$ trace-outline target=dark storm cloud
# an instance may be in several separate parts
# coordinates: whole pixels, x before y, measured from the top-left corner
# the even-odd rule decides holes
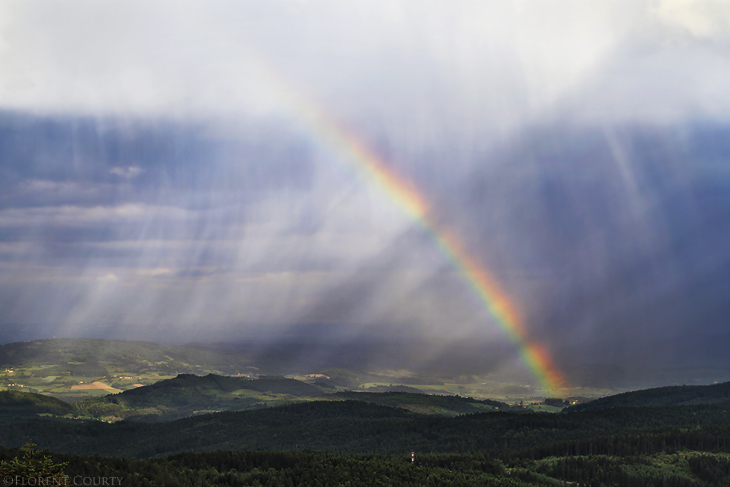
[[[6,112],[0,114],[0,180],[4,191],[0,203],[1,207],[36,206],[69,204],[98,205],[131,201],[160,202],[162,190],[170,186],[173,203],[203,207],[217,203],[226,204],[226,197],[208,194],[234,191],[239,199],[254,190],[281,189],[306,189],[311,185],[312,171],[308,146],[294,135],[272,125],[263,131],[260,125],[253,134],[247,133],[244,126],[235,136],[215,134],[215,129],[201,124],[145,121],[113,118],[43,117]]]
[[[261,127],[253,134],[244,132],[233,137],[219,137],[211,127],[181,123],[71,117],[42,117],[7,112],[0,114],[0,242],[35,242],[41,250],[35,256],[45,262],[102,259],[111,262],[139,253],[139,249],[78,245],[74,244],[126,241],[176,240],[183,239],[202,241],[240,234],[248,209],[268,192],[285,190],[306,191],[311,184],[313,170],[308,146],[292,134],[270,126],[262,136]],[[213,257],[210,250],[196,257],[197,262],[221,261],[221,256]]]
[[[730,124],[706,122],[666,127],[629,124],[618,126],[537,126],[489,154],[493,168],[467,184],[460,207],[469,209],[480,222],[472,238],[503,259],[501,265],[514,266],[518,261],[549,279],[550,303],[529,317],[546,341],[552,342],[559,359],[568,363],[601,361],[635,369],[651,363],[668,363],[680,355],[686,360],[702,360],[704,340],[674,340],[666,337],[719,336],[726,330],[730,309],[726,298],[730,289],[730,173],[722,161],[730,152]],[[491,211],[507,198],[513,201],[502,214]]]

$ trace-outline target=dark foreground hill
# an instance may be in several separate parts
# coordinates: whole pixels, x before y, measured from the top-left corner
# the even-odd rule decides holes
[[[647,407],[691,405],[730,402],[730,381],[725,383],[702,386],[669,386],[629,392],[606,397],[585,403],[567,407],[564,411],[573,412],[605,409],[619,407]]]
[[[9,390],[7,391],[0,391],[0,423],[14,422],[34,419],[39,415],[45,414],[61,416],[73,412],[73,406],[58,399],[37,394]]]
[[[518,456],[508,460],[495,459],[479,452],[439,454],[417,454],[413,463],[409,453],[389,456],[304,451],[289,452],[217,451],[202,453],[183,453],[166,457],[141,460],[35,452],[32,458],[39,459],[45,456],[54,465],[65,462],[66,481],[57,485],[105,485],[122,485],[131,487],[160,485],[181,487],[216,486],[290,487],[295,486],[376,486],[419,487],[423,486],[486,487],[553,487],[571,485],[638,487],[656,486],[669,487],[713,487],[730,485],[730,459],[722,453],[706,451],[684,451],[678,454],[662,453],[628,456],[559,456],[537,461]],[[27,455],[28,451],[10,450],[0,447],[0,474],[4,477],[6,485],[54,485],[48,482],[41,483],[34,479],[17,479],[17,469],[4,468],[14,457]]]
[[[51,420],[5,425],[0,445],[17,447],[31,440],[52,451],[142,458],[187,451],[234,450],[312,450],[390,454],[415,450],[421,452],[454,452],[481,451],[495,456],[530,450],[540,457],[568,451],[612,454],[650,446],[660,452],[666,447],[683,448],[694,444],[727,449],[730,445],[730,403],[679,407],[647,408],[617,408],[568,414],[524,414],[497,412],[448,417],[416,414],[400,409],[352,401],[316,401],[274,408],[203,415],[171,422],[147,424],[124,421],[112,424],[97,422]],[[609,440],[620,436],[620,441]]]

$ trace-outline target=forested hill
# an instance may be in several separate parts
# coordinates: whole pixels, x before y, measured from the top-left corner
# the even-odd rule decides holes
[[[48,414],[61,416],[73,412],[73,406],[55,398],[38,394],[9,390],[7,391],[0,391],[0,423],[14,422],[21,420],[33,419],[40,414]]]
[[[523,409],[511,406],[503,402],[487,399],[482,400],[452,395],[429,395],[422,393],[400,392],[373,392],[351,391],[342,391],[328,396],[334,399],[350,399],[375,404],[406,409],[417,413],[430,414],[454,415],[493,411],[524,411]]]
[[[620,407],[641,407],[674,406],[718,403],[730,401],[730,381],[725,383],[702,386],[669,386],[624,393],[599,399],[582,404],[578,404],[564,409],[565,412],[573,412],[606,409]]]
[[[498,412],[473,414],[451,417],[416,414],[400,409],[348,400],[344,401],[314,401],[273,408],[202,415],[171,422],[149,424],[124,421],[113,423],[49,420],[5,425],[0,440],[1,445],[15,448],[31,440],[43,448],[58,452],[69,452],[142,458],[186,451],[237,450],[317,450],[359,453],[446,452],[482,451],[491,455],[503,455],[526,450],[540,451],[545,457],[554,454],[548,447],[559,443],[561,452],[583,447],[587,454],[601,447],[609,454],[614,443],[606,444],[601,438],[621,436],[627,438],[642,435],[656,444],[659,451],[671,444],[675,448],[690,447],[690,440],[725,450],[730,446],[727,420],[730,403],[660,408],[618,408],[569,414],[514,413]],[[616,443],[625,446],[626,454],[631,454],[635,442],[622,440]]]

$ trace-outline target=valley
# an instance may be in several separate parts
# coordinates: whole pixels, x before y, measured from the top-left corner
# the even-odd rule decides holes
[[[20,458],[45,458],[46,469],[55,461],[65,473],[124,477],[124,485],[302,485],[480,485],[549,486],[563,485],[712,487],[730,484],[730,382],[712,385],[660,387],[597,397],[600,391],[563,391],[565,397],[501,396],[481,397],[449,392],[486,391],[480,377],[409,375],[403,371],[379,373],[332,367],[285,376],[270,374],[250,357],[145,343],[82,339],[23,342],[0,346],[5,386],[0,392],[0,470],[10,473]],[[35,445],[45,453],[34,453],[29,445]]]
[[[543,402],[550,393],[525,383],[502,381],[488,375],[426,371],[347,369],[336,364],[315,369],[294,369],[289,366],[285,372],[273,364],[279,353],[263,357],[234,350],[216,351],[198,348],[165,346],[144,342],[91,339],[47,339],[0,345],[0,390],[16,390],[50,395],[68,402],[97,398],[150,385],[185,374],[204,376],[210,374],[248,379],[271,378],[289,378],[315,387],[323,394],[348,391],[375,392],[397,391],[438,395],[456,395],[484,400],[489,399],[538,411],[554,412],[560,410]],[[609,388],[575,387],[561,392],[565,400],[579,402],[623,391]],[[263,403],[295,399],[296,395],[277,395],[258,396],[250,391],[241,397],[241,401],[256,400]]]

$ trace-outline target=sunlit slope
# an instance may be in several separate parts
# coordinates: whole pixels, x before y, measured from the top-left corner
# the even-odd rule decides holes
[[[565,409],[565,411],[583,411],[622,407],[646,407],[687,405],[721,403],[730,401],[730,381],[720,384],[701,386],[671,386],[628,392],[595,400],[582,404],[578,404]]]
[[[151,372],[176,374],[183,373],[187,370],[191,373],[212,372],[240,372],[247,365],[234,355],[204,351],[187,347],[167,346],[146,342],[79,338],[77,339],[49,339],[12,343],[0,346],[0,367],[5,368],[38,366],[39,372],[85,376],[97,376],[101,373],[122,370],[141,374]],[[46,366],[55,366],[51,370]]]
[[[52,394],[62,399],[73,400],[100,396],[154,383],[183,373],[203,375],[208,373],[227,374],[239,374],[249,372],[248,362],[239,355],[199,350],[187,347],[167,346],[137,341],[83,339],[51,339],[12,343],[0,346],[0,387],[25,391]]]
[[[96,398],[149,385],[181,374],[208,375],[234,375],[254,378],[282,373],[281,366],[292,352],[288,345],[275,353],[265,346],[258,347],[253,341],[245,346],[217,347],[211,349],[165,346],[147,342],[92,339],[49,339],[0,345],[0,388],[47,394],[70,402]],[[332,367],[310,367],[305,363],[295,368],[286,366],[287,376],[320,387],[325,393],[345,390],[422,392],[428,394],[471,396],[480,399],[496,399],[516,404],[523,400],[528,403],[535,394],[531,388],[523,386],[521,382],[502,382],[489,378],[451,370],[447,363],[444,370],[369,369],[365,368],[347,369],[337,367],[339,358],[334,357]],[[445,414],[458,414],[463,411],[458,409]]]
[[[150,421],[165,421],[205,413],[232,410],[252,409],[284,404],[323,394],[320,388],[293,379],[281,378],[251,380],[246,378],[213,375],[199,376],[184,374],[155,384],[126,391],[121,393],[83,401],[75,403],[75,412],[81,416],[101,418],[108,420],[131,419]]]
[[[373,404],[393,407],[423,414],[435,414],[451,416],[481,412],[513,410],[511,406],[498,401],[476,399],[450,395],[432,395],[420,393],[392,392],[364,392],[342,391],[333,394],[330,388],[317,386],[289,378],[251,379],[210,375],[205,376],[183,375],[148,386],[126,391],[122,393],[78,402],[74,404],[76,414],[81,417],[90,417],[108,420],[130,419],[148,421],[166,421],[205,413],[229,410],[243,410],[274,406],[314,399],[321,401],[335,401],[354,400]]]

